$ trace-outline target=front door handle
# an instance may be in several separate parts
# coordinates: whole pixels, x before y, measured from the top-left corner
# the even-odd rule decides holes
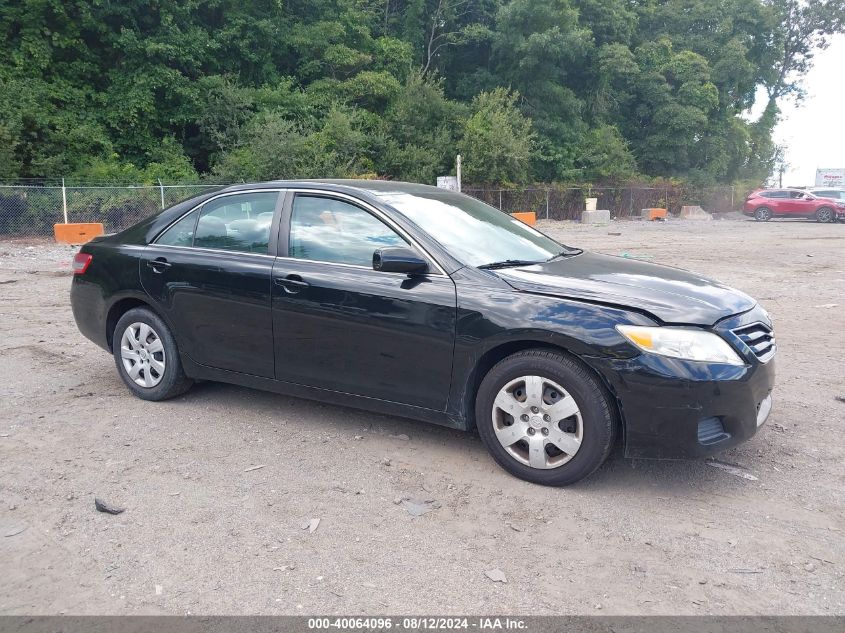
[[[147,266],[152,269],[156,273],[162,273],[173,265],[164,258],[165,257],[160,257],[153,260],[147,261]]]
[[[289,294],[295,294],[311,285],[307,282],[303,281],[299,275],[291,274],[284,277],[274,277],[274,283],[280,286]]]

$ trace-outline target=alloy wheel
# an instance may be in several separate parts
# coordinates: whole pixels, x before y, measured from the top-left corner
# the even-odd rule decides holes
[[[140,387],[151,388],[159,384],[164,376],[166,361],[164,347],[160,337],[156,331],[146,323],[136,322],[126,328],[121,339],[121,359],[123,367],[130,379]]]
[[[816,218],[818,222],[823,223],[827,223],[832,221],[833,215],[832,210],[826,207],[818,210]]]
[[[535,469],[549,469],[556,468],[570,461],[581,447],[583,436],[583,427],[580,409],[574,399],[565,389],[555,382],[541,376],[523,376],[510,381],[500,389],[494,401],[492,413],[493,428],[498,441],[513,458],[523,464]]]

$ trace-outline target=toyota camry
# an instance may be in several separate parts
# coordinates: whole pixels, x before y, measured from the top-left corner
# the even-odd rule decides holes
[[[604,462],[619,436],[628,457],[688,458],[712,455],[752,437],[771,411],[776,345],[769,315],[752,297],[720,283],[679,269],[589,252],[562,244],[506,214],[466,195],[423,185],[381,181],[274,181],[233,186],[182,202],[123,231],[87,242],[75,257],[71,301],[79,331],[113,355],[117,371],[132,394],[155,402],[185,393],[196,380],[220,381],[476,431],[496,462],[515,476],[539,484],[566,485],[588,476]]]

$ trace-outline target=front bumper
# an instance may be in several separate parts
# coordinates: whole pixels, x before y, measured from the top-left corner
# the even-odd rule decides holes
[[[774,357],[761,363],[748,348],[742,350],[735,340],[726,336],[747,362],[743,367],[686,361],[647,354],[628,359],[586,359],[607,380],[619,403],[623,420],[626,457],[677,459],[708,456],[734,446],[752,437],[770,415],[775,374]],[[756,308],[749,313],[728,319],[713,329],[729,331],[763,318],[761,308]]]

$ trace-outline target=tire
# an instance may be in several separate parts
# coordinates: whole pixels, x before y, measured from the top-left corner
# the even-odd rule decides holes
[[[113,334],[113,354],[118,372],[124,382],[133,394],[142,399],[152,401],[160,401],[172,398],[185,392],[192,386],[193,381],[184,374],[175,340],[166,324],[158,315],[146,308],[135,308],[126,312],[118,321]]]
[[[758,207],[754,212],[754,216],[755,220],[760,221],[769,221],[773,215],[770,209],[766,207]]]
[[[829,207],[823,207],[818,209],[815,215],[816,221],[822,223],[828,223],[836,221],[836,215],[833,209]]]
[[[497,363],[483,379],[476,395],[475,414],[479,435],[495,461],[507,471],[518,478],[541,485],[562,486],[574,483],[589,475],[605,462],[614,444],[618,425],[616,409],[609,393],[588,368],[575,359],[562,353],[541,349],[533,349],[514,354]],[[530,402],[537,402],[538,393],[542,401],[535,412]]]

